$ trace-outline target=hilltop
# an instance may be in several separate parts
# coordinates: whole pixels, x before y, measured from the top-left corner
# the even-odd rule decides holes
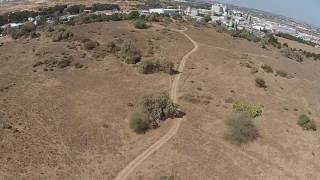
[[[289,40],[284,43],[281,39],[273,36],[260,38],[246,31],[230,32],[216,22],[212,24],[183,19],[179,17],[155,16],[141,16],[134,11],[127,15],[121,14],[101,16],[81,15],[67,22],[35,26],[27,22],[19,29],[8,29],[8,35],[0,38],[0,161],[2,165],[0,169],[0,179],[115,179],[121,172],[128,173],[128,179],[301,179],[315,179],[319,177],[320,159],[319,140],[320,109],[318,92],[320,91],[320,68],[317,56],[309,57],[308,52],[318,53],[317,49],[309,46],[302,47]],[[241,134],[240,127],[248,134]],[[236,116],[239,112],[244,116]]]

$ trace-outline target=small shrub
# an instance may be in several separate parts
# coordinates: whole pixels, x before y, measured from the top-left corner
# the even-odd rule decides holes
[[[248,114],[248,116],[252,118],[257,118],[255,117],[261,116],[262,112],[262,106],[253,105],[249,104],[242,103],[238,101],[233,104],[233,109],[239,112],[242,112]]]
[[[281,53],[286,57],[293,60],[301,63],[304,60],[302,55],[299,52],[293,51],[291,48],[285,47],[281,49]]]
[[[135,46],[134,42],[130,40],[125,40],[122,45],[119,54],[120,52],[120,57],[128,64],[135,64],[139,62],[141,58],[141,53]]]
[[[173,74],[174,72],[174,64],[172,62],[166,61],[162,61],[160,64],[160,71],[164,72],[168,74]]]
[[[60,68],[64,68],[70,66],[71,62],[71,60],[65,59],[66,60],[62,60],[57,63],[57,67]]]
[[[262,65],[261,67],[265,72],[269,73],[273,73],[273,68],[269,65]]]
[[[65,30],[65,29],[62,28],[56,32],[55,31],[52,35],[52,40],[55,42],[64,41],[72,39],[74,36],[75,35],[71,32]]]
[[[300,114],[297,124],[303,128],[305,130],[309,130],[316,131],[317,129],[315,122],[306,115],[304,114],[302,114],[301,116]]]
[[[134,23],[134,27],[138,29],[144,29],[148,28],[148,26],[144,20],[138,19],[140,20],[136,20]]]
[[[257,139],[259,136],[258,130],[251,119],[245,114],[239,114],[227,119],[225,122],[226,128],[225,135],[225,139],[228,140],[237,145],[242,145],[240,144],[248,143]]]
[[[174,180],[174,176],[162,176],[161,175],[160,180]]]
[[[254,67],[250,70],[250,73],[254,74],[259,72],[258,68]]]
[[[99,43],[95,41],[89,40],[91,39],[86,39],[83,43],[84,48],[87,50],[91,50],[97,47],[98,45],[99,47]]]
[[[282,77],[288,77],[288,76],[287,72],[286,72],[282,70],[276,70],[276,75],[278,75]]]
[[[265,80],[261,78],[257,78],[255,79],[256,85],[257,87],[262,88],[267,88],[267,86]]]
[[[145,133],[150,127],[151,122],[145,114],[141,113],[134,113],[131,118],[130,121],[130,128],[135,132],[141,134],[141,133]]]
[[[139,72],[143,74],[149,74],[157,72],[161,71],[160,70],[160,65],[159,61],[154,62],[147,60],[149,61],[146,61],[142,62],[139,66]]]

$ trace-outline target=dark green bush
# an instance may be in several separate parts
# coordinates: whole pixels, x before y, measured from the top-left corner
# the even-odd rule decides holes
[[[148,119],[147,115],[146,115],[142,113],[134,113],[131,118],[130,121],[130,127],[134,132],[138,133],[142,134],[140,133],[145,133],[150,127],[151,121]]]
[[[225,123],[226,127],[225,134],[225,139],[228,140],[237,145],[239,145],[251,142],[255,140],[259,137],[259,133],[258,130],[251,119],[245,114],[237,114],[232,117],[227,119],[226,119]]]
[[[256,85],[257,87],[262,88],[267,88],[267,86],[265,80],[261,78],[257,78],[255,79]]]
[[[297,124],[303,128],[305,130],[309,130],[316,131],[317,129],[315,122],[306,115],[304,114],[302,114],[301,116],[300,114]]]

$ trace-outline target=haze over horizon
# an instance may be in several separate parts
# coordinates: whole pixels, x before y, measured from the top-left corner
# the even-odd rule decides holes
[[[293,0],[280,0],[282,1],[276,0],[233,0],[218,0],[218,2],[231,4],[240,6],[244,7],[253,8],[257,9],[274,13],[298,20],[320,27],[320,1],[316,0],[307,0],[301,1]]]

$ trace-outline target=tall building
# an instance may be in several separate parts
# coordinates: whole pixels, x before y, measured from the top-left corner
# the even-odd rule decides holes
[[[212,14],[221,16],[225,14],[226,12],[227,14],[227,7],[221,4],[213,4],[211,8]]]

